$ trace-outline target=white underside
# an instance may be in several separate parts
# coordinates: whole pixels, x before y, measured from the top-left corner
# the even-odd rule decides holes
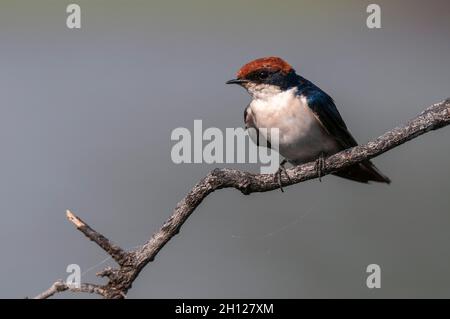
[[[288,160],[297,164],[308,162],[316,159],[322,153],[329,154],[333,154],[339,151],[339,146],[334,139],[325,130],[307,104],[307,99],[303,96],[296,95],[296,88],[285,91],[271,91],[266,88],[257,92],[250,92],[254,98],[249,107],[249,111],[253,117],[257,128],[264,128],[268,129],[275,128],[279,128],[279,153]],[[270,138],[264,130],[260,132],[266,139],[270,140]]]

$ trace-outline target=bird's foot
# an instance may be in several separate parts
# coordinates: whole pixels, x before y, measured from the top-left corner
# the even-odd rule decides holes
[[[315,163],[315,169],[318,175],[318,178],[320,182],[323,175],[323,171],[325,167],[325,154],[322,152],[321,152]]]
[[[290,182],[290,178],[288,174],[284,165],[288,162],[284,159],[280,164],[280,165],[277,171],[274,175],[274,177],[280,188],[281,192],[284,192],[284,190],[282,186],[281,178],[281,174],[284,172]]]

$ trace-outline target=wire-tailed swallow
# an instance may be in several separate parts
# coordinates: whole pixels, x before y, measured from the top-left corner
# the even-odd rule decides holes
[[[356,141],[348,130],[331,97],[310,81],[296,74],[295,70],[280,57],[265,57],[247,63],[238,71],[236,79],[230,80],[226,84],[237,84],[245,88],[253,99],[244,111],[244,120],[247,128],[264,129],[279,128],[279,140],[278,151],[290,164],[297,165],[323,158],[357,145]],[[390,179],[382,174],[369,160],[334,173],[335,175],[355,181],[365,183],[371,181],[390,183]],[[271,137],[264,136],[267,140]]]

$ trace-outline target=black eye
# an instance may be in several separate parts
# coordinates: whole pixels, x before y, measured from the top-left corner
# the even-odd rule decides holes
[[[266,79],[269,75],[269,72],[265,71],[260,71],[258,74],[258,78],[262,80]]]

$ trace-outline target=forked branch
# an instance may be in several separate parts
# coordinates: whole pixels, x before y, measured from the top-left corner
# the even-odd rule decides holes
[[[35,297],[42,300],[62,291],[84,292],[98,294],[106,298],[124,298],[142,269],[151,262],[168,241],[177,234],[186,220],[209,194],[219,189],[226,188],[234,188],[247,195],[256,192],[265,192],[278,189],[279,185],[271,174],[257,174],[231,169],[215,169],[198,182],[176,206],[171,216],[155,234],[140,248],[134,250],[126,251],[114,244],[104,236],[97,232],[70,211],[67,212],[67,217],[83,234],[96,243],[118,263],[119,267],[115,268],[107,268],[96,275],[108,278],[108,282],[103,285],[83,284],[78,288],[71,287],[61,281],[57,281],[46,291]],[[375,157],[427,132],[438,129],[450,124],[450,98],[429,107],[416,117],[405,124],[385,133],[376,139],[365,144],[338,153],[327,158],[321,173],[322,176]],[[281,175],[281,186],[288,186],[319,177],[314,163],[307,163],[286,170],[288,177],[284,174]]]

